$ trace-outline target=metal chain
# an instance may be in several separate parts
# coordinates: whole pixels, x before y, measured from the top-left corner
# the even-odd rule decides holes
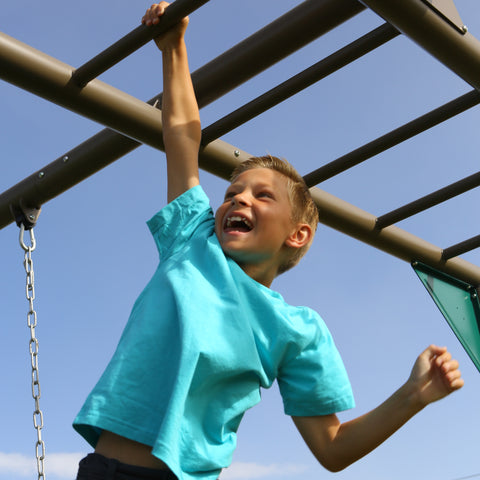
[[[20,226],[20,244],[25,253],[24,258],[24,266],[26,274],[26,297],[29,303],[29,308],[27,316],[27,325],[30,331],[29,349],[30,353],[32,370],[31,376],[32,380],[32,393],[35,403],[35,409],[33,415],[33,421],[37,434],[37,440],[35,446],[35,450],[38,474],[38,480],[45,480],[44,466],[45,452],[45,445],[42,439],[41,431],[43,427],[43,414],[40,409],[39,400],[41,396],[38,365],[38,353],[39,343],[36,337],[37,315],[34,309],[33,301],[35,298],[34,273],[32,254],[36,247],[36,243],[34,235],[33,228],[29,230],[30,234],[30,245],[26,245],[24,241],[25,228],[22,223]]]

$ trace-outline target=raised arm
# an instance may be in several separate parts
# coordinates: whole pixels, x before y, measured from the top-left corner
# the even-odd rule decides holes
[[[188,18],[184,18],[181,22],[154,40],[162,52],[163,68],[163,90],[162,111],[163,137],[167,161],[168,193],[168,202],[172,201],[187,190],[199,184],[198,158],[201,136],[201,128],[198,107],[191,79],[184,36],[188,23]],[[148,26],[158,24],[168,5],[167,1],[150,6],[141,22]]]
[[[458,366],[458,362],[452,359],[446,348],[431,345],[419,356],[406,383],[383,403],[367,414],[342,424],[335,415],[312,417],[293,417],[295,424],[314,455],[325,468],[332,471],[341,470],[372,451],[394,433],[412,417],[430,403],[440,399],[463,386],[463,382]]]

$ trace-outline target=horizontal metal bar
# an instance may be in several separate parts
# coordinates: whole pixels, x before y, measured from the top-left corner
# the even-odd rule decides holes
[[[389,225],[391,225],[425,210],[448,200],[466,192],[480,185],[480,171],[445,187],[392,211],[377,218],[377,228],[381,229]]]
[[[321,212],[322,223],[407,261],[417,259],[440,270],[476,285],[480,284],[480,268],[459,258],[453,258],[445,262],[441,257],[441,249],[393,226],[387,227],[379,232],[375,227],[376,217],[316,188],[312,188],[312,194]],[[113,95],[106,86],[97,80],[93,81],[79,93],[78,88],[62,85],[56,76],[63,78],[63,65],[56,61],[42,73],[32,75],[30,62],[49,63],[48,57],[40,53],[16,63],[12,57],[6,62],[5,57],[19,55],[24,56],[23,48],[3,49],[4,45],[0,43],[0,67],[6,63],[13,67],[14,73],[9,76],[37,91],[41,92],[62,104],[66,95],[69,104],[76,108],[75,102],[83,102],[82,94],[94,96],[104,91],[109,95]],[[0,196],[0,227],[7,216],[7,224],[13,220],[1,209],[7,205],[22,198],[35,200],[52,194],[44,191],[45,180],[55,184],[53,177],[61,178],[70,176],[68,164],[73,165],[79,162],[64,160],[62,155],[57,161],[64,163],[64,169],[60,169],[60,165],[54,165],[60,173],[51,176],[46,171],[41,178],[37,175],[32,175],[23,187],[15,191],[14,198],[4,195]],[[232,167],[250,155],[218,140],[208,145],[200,153],[202,167],[225,178],[230,172]],[[112,161],[138,145],[135,141],[106,129],[82,144],[83,157],[98,160],[98,152],[111,147],[115,152],[108,158]],[[152,115],[151,122],[156,124],[156,128],[150,127],[149,131],[155,131],[155,138],[148,139],[150,143],[157,143],[161,127],[157,111],[145,104],[139,116],[142,121],[148,123],[147,116]],[[87,97],[86,99],[96,106],[90,114],[95,117],[100,111],[102,118],[104,107]],[[130,103],[129,97],[124,94],[117,94],[116,99],[122,107],[124,102]],[[202,102],[208,103],[208,99],[215,97],[217,93],[206,90]],[[198,76],[205,84],[208,78],[207,69]],[[135,136],[134,127],[125,128],[127,135]],[[251,45],[249,54],[255,57],[257,45]],[[216,70],[212,68],[210,82],[218,77],[215,74]],[[72,171],[71,180],[76,182],[81,181]],[[0,75],[7,75],[6,68],[0,68]],[[238,72],[233,68],[232,76],[238,78]],[[345,6],[343,2],[332,0],[332,3]],[[140,108],[134,101],[132,109]],[[210,90],[216,90],[217,83],[213,82],[215,87]],[[229,79],[229,84],[234,83],[234,79]],[[36,88],[30,85],[37,82]],[[275,50],[274,41],[271,48]]]
[[[210,103],[244,82],[322,35],[353,17],[366,8],[356,0],[307,0],[219,56],[192,74],[196,95],[202,98],[206,103]],[[212,87],[212,78],[216,80]]]
[[[21,200],[33,206],[39,206],[135,148],[142,142],[158,149],[163,149],[160,111],[96,79],[82,89],[71,81],[73,68],[0,32],[0,77],[35,94],[101,123],[108,125],[129,138],[109,130],[104,130],[10,189],[0,196],[0,229],[14,221],[10,212],[10,204],[19,204]],[[364,9],[362,5],[353,0],[308,0],[267,26],[263,29],[232,48],[192,74],[198,102],[200,107],[204,106],[287,55],[293,49],[298,48]],[[296,29],[306,25],[313,31],[297,38],[292,31],[292,22]],[[218,164],[206,165],[204,161],[201,166],[213,173],[217,171],[224,173],[225,166]],[[152,104],[162,98],[159,94],[148,102]],[[241,69],[243,73],[239,75],[237,68],[241,64],[249,66]],[[283,52],[278,47],[287,43],[288,47]],[[312,20],[318,24],[313,29]],[[66,157],[70,159],[66,162],[62,161]]]
[[[192,77],[196,86],[196,95],[205,99],[206,105],[252,77],[251,71],[258,73],[364,10],[365,6],[355,0],[307,0],[219,56],[194,73]],[[168,7],[165,16],[165,25],[154,27],[150,33],[149,28],[141,26],[136,29],[86,64],[75,71],[73,77],[76,83],[83,85],[147,42],[184,15],[198,8],[209,0],[177,0]],[[215,90],[210,85],[212,74],[218,79]],[[167,17],[167,11],[172,9],[171,16]],[[250,54],[254,48],[256,55]],[[235,78],[230,72],[235,71]],[[212,97],[206,96],[207,91]]]
[[[390,24],[386,23],[332,54],[248,103],[202,130],[202,143],[207,144],[213,140],[220,137],[308,87],[389,41],[400,34]]]
[[[380,230],[376,228],[376,220],[375,216],[320,189],[313,186],[310,190],[315,201],[319,208],[320,216],[320,222],[345,234],[410,263],[415,260],[419,261],[471,284],[476,286],[480,285],[480,267],[470,263],[459,257],[446,260],[442,257],[442,249],[393,225]]]
[[[449,22],[430,4],[421,0],[404,0],[400,1],[382,0],[359,0],[412,40],[438,60],[475,88],[480,90],[480,41],[467,31],[461,32]]]
[[[324,181],[410,138],[467,110],[480,103],[480,93],[475,90],[473,90],[404,125],[323,166],[308,174],[304,178],[308,186],[312,186]]]
[[[138,147],[142,144],[108,129],[104,129],[96,135],[61,156],[54,161],[24,179],[9,189],[0,194],[0,229],[5,227],[11,223],[10,206],[16,207],[20,202],[30,207],[39,207],[48,201],[64,192],[86,178],[102,169],[114,161]]]
[[[155,147],[161,146],[161,112],[150,105],[96,79],[82,89],[73,83],[71,79],[73,71],[72,67],[0,32],[0,77],[5,80],[17,86],[86,117],[108,126],[117,131],[128,132],[128,136],[137,140]]]
[[[379,232],[376,226],[376,217],[314,186],[310,190],[320,212],[320,222],[330,227],[408,262],[417,260],[474,285],[480,285],[480,268],[460,258],[453,258],[447,261],[442,259],[442,249],[394,226],[387,227]],[[94,164],[93,160],[111,163],[111,158],[119,154],[115,150],[112,154],[111,149],[123,151],[129,147],[132,151],[137,144],[132,140],[110,130],[106,129],[58,159],[51,164],[52,171],[46,168],[42,169],[44,176],[34,174],[23,181],[26,192],[35,190],[35,194],[41,198],[46,181],[55,184],[55,180],[60,174],[68,176],[72,169],[83,169]],[[200,164],[202,168],[227,180],[234,167],[252,155],[220,140],[215,140],[200,151]],[[0,196],[0,204],[9,204],[9,190]],[[74,171],[70,181],[75,182],[77,178]],[[60,171],[55,173],[55,168]],[[105,165],[99,165],[99,169]]]
[[[74,82],[79,86],[83,87],[89,82],[116,64],[160,34],[164,32],[210,0],[177,0],[169,5],[161,19],[159,24],[149,27],[141,25],[74,71],[72,78]]]
[[[443,250],[442,256],[444,260],[447,260],[477,248],[480,247],[480,235],[475,236],[469,239],[447,248]]]
[[[10,206],[20,204],[30,207],[38,207],[77,184],[82,180],[99,171],[127,153],[131,152],[142,144],[109,129],[104,129],[96,135],[69,151],[12,187],[0,194],[0,229],[10,224],[14,220],[10,210]],[[232,171],[238,163],[250,157],[247,153],[220,140],[216,140],[200,151],[199,162],[202,169],[227,179]]]

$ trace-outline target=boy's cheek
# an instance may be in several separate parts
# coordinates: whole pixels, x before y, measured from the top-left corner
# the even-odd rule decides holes
[[[221,245],[222,243],[222,228],[220,218],[215,217],[215,233],[220,243]]]
[[[215,233],[219,236],[221,230],[220,227],[220,221],[217,215],[215,218]]]
[[[222,228],[222,220],[224,216],[225,210],[220,206],[217,210],[215,216],[215,231],[218,237],[221,232]]]

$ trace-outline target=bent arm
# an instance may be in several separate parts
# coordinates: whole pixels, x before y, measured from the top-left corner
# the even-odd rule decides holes
[[[309,448],[320,463],[327,469],[333,472],[342,470],[369,453],[381,444],[421,409],[412,400],[407,390],[404,386],[382,404],[366,414],[345,423],[341,423],[335,414],[323,416],[309,417],[293,417],[293,421]]]
[[[294,422],[311,451],[322,465],[330,471],[340,471],[370,452],[382,443],[427,405],[462,387],[463,384],[457,362],[453,360],[445,348],[430,346],[418,357],[408,381],[390,397],[375,409],[351,421],[341,423],[335,414],[313,417],[293,417]]]

